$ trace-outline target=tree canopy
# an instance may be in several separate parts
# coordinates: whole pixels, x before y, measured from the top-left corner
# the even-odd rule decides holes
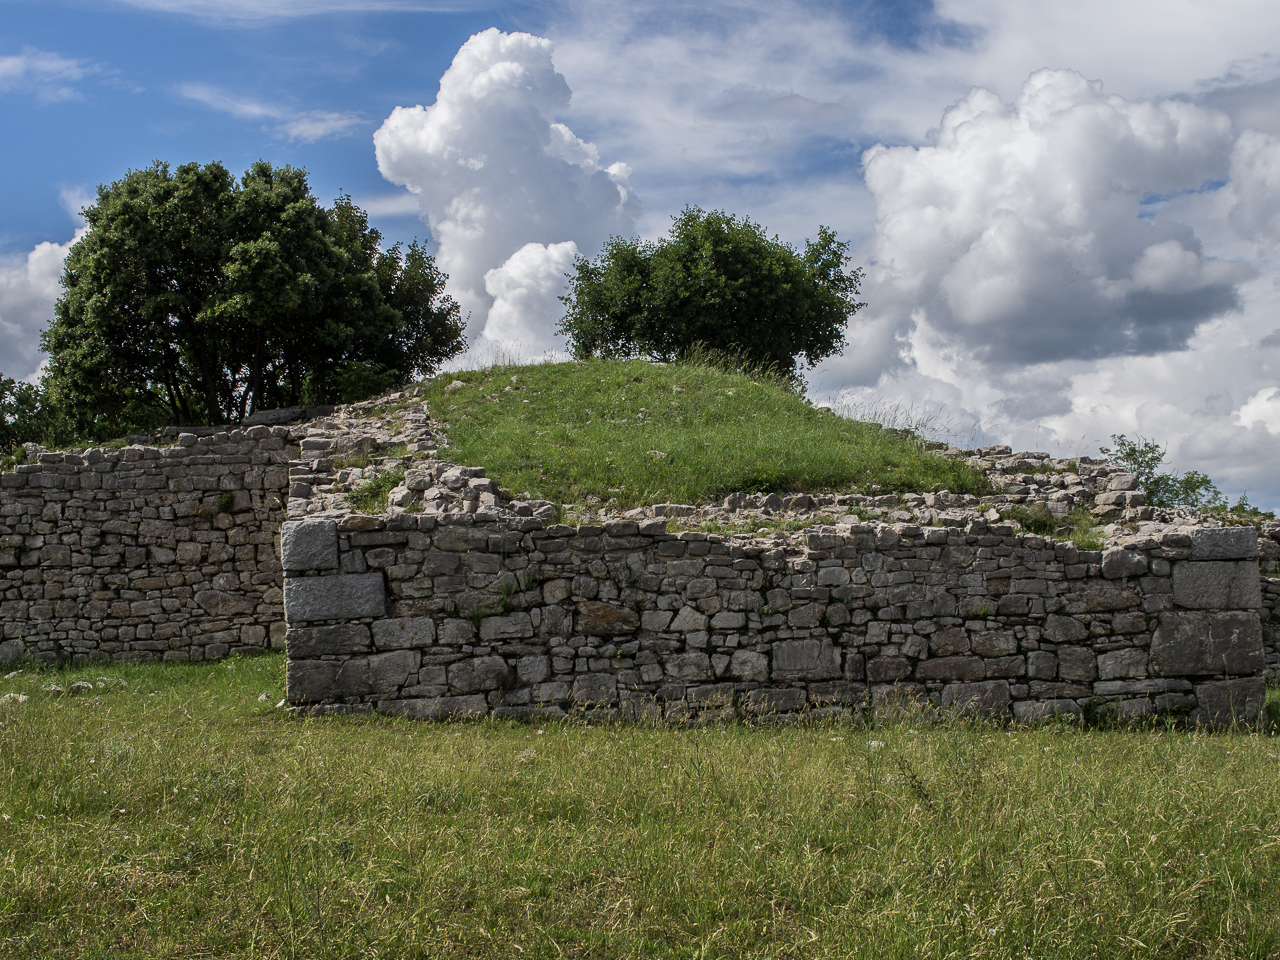
[[[576,356],[628,357],[638,355],[668,361],[697,346],[736,355],[754,364],[776,367],[779,372],[794,377],[798,364],[810,367],[844,349],[846,322],[866,304],[857,302],[862,269],[848,270],[848,245],[824,226],[802,254],[748,219],[689,206],[675,219],[668,237],[653,242],[613,237],[596,259],[577,258],[565,297],[566,313],[559,328]]]
[[[96,202],[84,212],[90,229],[68,252],[56,314],[41,340],[50,357],[43,385],[82,435],[103,419],[119,426],[138,420],[221,423],[240,419],[255,409],[359,399],[427,372],[464,347],[459,307],[442,292],[446,278],[417,243],[383,249],[380,233],[369,226],[367,215],[345,195],[327,210],[312,196],[304,170],[258,161],[237,181],[221,163],[185,164],[174,170],[160,162],[98,189]]]

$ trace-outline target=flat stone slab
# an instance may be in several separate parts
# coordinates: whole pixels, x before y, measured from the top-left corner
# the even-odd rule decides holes
[[[375,572],[359,575],[335,575],[285,579],[284,600],[285,620],[290,623],[326,620],[351,620],[369,617],[384,617],[386,613],[386,594],[382,573]]]
[[[1261,673],[1266,667],[1260,616],[1254,612],[1170,612],[1162,613],[1150,646],[1150,668],[1153,675],[1166,677],[1189,676],[1246,676]]]
[[[336,522],[330,520],[309,520],[305,521],[287,521],[281,527],[281,542],[282,564],[285,572],[298,572],[316,570],[337,570],[339,563]]]
[[[1254,527],[1198,528],[1192,531],[1192,549],[1191,560],[1245,560],[1258,558],[1258,535]]]
[[[1190,609],[1229,610],[1254,609],[1262,606],[1258,562],[1254,560],[1240,561],[1186,561],[1175,563],[1173,570],[1173,599],[1177,606]]]

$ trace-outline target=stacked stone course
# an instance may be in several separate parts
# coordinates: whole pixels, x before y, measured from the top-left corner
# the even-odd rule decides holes
[[[1211,725],[1258,721],[1266,701],[1256,532],[1250,528],[1174,528],[1094,553],[975,519],[964,528],[845,523],[778,540],[667,532],[665,521],[614,520],[600,525],[545,525],[537,517],[503,519],[479,506],[469,513],[316,519],[286,524],[283,541],[289,701],[314,711],[375,711],[412,717],[561,715],[570,712],[679,720],[792,711],[842,715],[901,696],[940,708],[1025,719],[1093,711],[1126,718],[1168,711]]]
[[[0,476],[0,623],[3,629],[0,659],[11,661],[29,655],[49,662],[124,659],[204,660],[284,642],[281,576],[275,541],[284,512],[283,493],[293,452],[286,427],[255,426],[242,430],[182,434],[168,447],[128,446],[118,449],[91,448],[78,453],[38,452],[35,460]]]

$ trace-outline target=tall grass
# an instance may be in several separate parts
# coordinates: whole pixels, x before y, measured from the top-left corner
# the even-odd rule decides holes
[[[661,726],[493,723],[433,725],[373,718],[291,719],[271,706],[282,694],[283,660],[274,656],[209,665],[93,668],[55,676],[64,687],[81,678],[105,683],[91,697],[49,698],[39,688],[56,675],[24,673],[0,685],[31,699],[0,706],[0,957],[177,957],[707,958],[844,957],[1264,958],[1280,953],[1280,745],[1273,734],[1210,735],[1165,729],[1000,728],[971,722],[932,727],[907,715],[885,723],[676,729]]]
[[[664,501],[692,503],[714,499],[735,491],[790,492],[857,488],[863,492],[951,491],[983,494],[988,488],[980,471],[924,451],[918,440],[871,423],[852,422],[808,404],[775,378],[730,372],[713,365],[693,363],[661,365],[636,360],[545,364],[464,371],[434,379],[427,390],[429,412],[447,425],[450,459],[482,466],[508,490],[560,502],[580,502],[590,495],[625,506]]]

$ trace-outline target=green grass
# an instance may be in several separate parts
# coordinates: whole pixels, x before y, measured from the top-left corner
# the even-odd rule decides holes
[[[967,723],[932,726],[904,717],[872,727],[845,723],[753,728],[737,724],[691,729],[574,723],[430,725],[376,718],[294,719],[271,707],[282,695],[283,659],[274,655],[213,665],[93,667],[64,674],[24,673],[0,686],[31,698],[0,709],[0,956],[55,958],[253,957],[610,958],[1265,958],[1280,953],[1280,743],[1274,734],[1211,735],[1164,729],[1003,728]],[[50,699],[39,688],[52,679],[105,681],[94,696]]]
[[[1080,550],[1101,550],[1105,543],[1102,526],[1098,525],[1087,507],[1078,507],[1065,517],[1055,516],[1043,503],[1034,503],[1029,507],[1017,504],[1004,508],[1001,518],[1016,520],[1027,532],[1073,541]]]
[[[558,502],[581,502],[590,495],[625,507],[658,502],[704,503],[732,492],[812,492],[856,488],[863,492],[947,491],[980,494],[990,490],[981,471],[923,451],[915,439],[871,424],[849,421],[809,405],[776,381],[694,364],[654,365],[646,361],[598,361],[497,368],[439,376],[429,383],[425,400],[432,415],[446,424],[451,461],[481,466],[508,491]],[[466,386],[446,390],[455,379]]]
[[[361,483],[352,490],[348,496],[348,500],[357,511],[366,514],[379,514],[386,511],[390,491],[400,484],[405,478],[405,468],[399,467],[380,474],[374,479]]]

